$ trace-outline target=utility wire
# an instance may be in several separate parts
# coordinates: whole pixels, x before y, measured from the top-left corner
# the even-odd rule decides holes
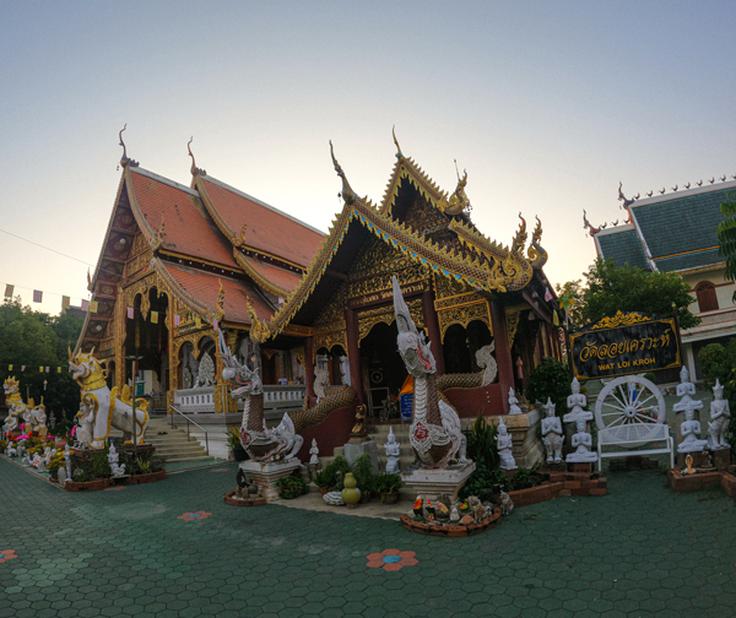
[[[8,235],[26,242],[46,250],[75,261],[90,267],[94,267],[94,265],[87,262],[78,258],[62,252],[29,239],[8,231],[0,228],[0,232],[4,233]]]

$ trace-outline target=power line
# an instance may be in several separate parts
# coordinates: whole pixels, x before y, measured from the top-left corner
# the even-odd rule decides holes
[[[83,264],[90,267],[94,267],[94,265],[87,262],[78,258],[49,247],[37,242],[0,228],[0,232],[4,233],[8,235],[46,250],[75,261]]]

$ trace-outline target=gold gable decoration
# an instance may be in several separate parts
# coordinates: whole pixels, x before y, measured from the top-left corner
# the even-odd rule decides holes
[[[637,312],[628,312],[624,313],[619,309],[614,316],[608,316],[604,317],[592,326],[590,330],[598,330],[610,328],[614,328],[633,325],[639,323],[650,321],[652,318]]]
[[[492,336],[493,332],[489,303],[473,292],[469,292],[448,297],[436,299],[434,304],[437,314],[441,339],[443,343],[447,332],[452,325],[459,325],[466,329],[472,321],[479,321],[485,324]]]
[[[392,305],[386,305],[382,306],[363,310],[357,312],[359,338],[359,343],[365,339],[376,324],[382,323],[390,327],[395,320],[394,310]],[[417,298],[407,301],[407,303],[410,313],[418,329],[423,329],[424,321],[421,298]]]

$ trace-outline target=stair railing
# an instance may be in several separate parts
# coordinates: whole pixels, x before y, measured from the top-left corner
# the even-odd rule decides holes
[[[192,424],[204,433],[206,453],[209,457],[209,449],[208,432],[204,427],[186,415],[174,406],[170,404],[169,409],[175,413],[173,414],[169,414],[172,428],[176,428],[175,419],[175,415],[176,414],[180,416],[187,421],[186,425],[187,439],[191,441],[190,432],[190,428]]]

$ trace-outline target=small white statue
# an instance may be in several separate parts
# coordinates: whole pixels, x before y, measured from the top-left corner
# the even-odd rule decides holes
[[[348,357],[345,355],[339,356],[339,366],[341,377],[341,381],[343,385],[350,386],[351,384],[351,379],[349,361]]]
[[[309,461],[309,465],[316,467],[320,465],[319,454],[319,449],[317,443],[316,438],[312,438],[311,445],[309,451],[310,457]]]
[[[386,457],[386,461],[385,472],[388,474],[395,474],[400,472],[400,444],[397,439],[393,430],[393,426],[390,427],[386,442],[384,446]]]
[[[31,459],[30,455],[28,458],[31,467],[38,469],[40,471],[42,468],[42,456],[40,453],[36,453]]]
[[[497,449],[500,461],[500,469],[505,470],[514,470],[518,467],[512,453],[512,436],[508,432],[507,428],[502,418],[501,418],[498,425],[497,444]]]
[[[519,405],[519,401],[516,396],[514,388],[510,386],[508,395],[509,415],[515,415],[522,414],[522,410]]]
[[[457,523],[461,519],[457,506],[453,504],[450,511],[449,520],[453,523]]]
[[[7,457],[16,457],[17,455],[17,449],[14,444],[13,442],[8,442],[5,453]]]
[[[76,415],[77,425],[77,430],[75,435],[75,439],[78,446],[82,448],[90,448],[93,441],[95,417],[95,413],[93,405],[91,405],[87,396],[82,396],[80,403],[80,408]]]
[[[46,447],[44,451],[43,460],[43,464],[44,468],[48,467],[52,458],[56,452],[56,449],[52,447]]]
[[[316,364],[314,372],[314,381],[313,390],[318,402],[326,396],[327,388],[329,385],[329,377],[328,356],[323,354],[318,354],[316,357]]]
[[[676,389],[677,395],[682,399],[673,405],[673,411],[678,414],[684,412],[685,419],[680,426],[680,432],[683,438],[677,447],[678,452],[685,453],[701,452],[706,449],[708,441],[700,438],[701,424],[695,417],[695,413],[703,408],[702,401],[691,398],[695,393],[695,385],[689,381],[689,372],[686,366],[682,366],[680,373],[680,381]]]
[[[113,443],[111,443],[109,448],[108,455],[108,461],[111,472],[112,478],[118,478],[124,476],[126,468],[126,464],[119,464],[119,455]]]
[[[730,419],[730,411],[729,402],[723,398],[723,387],[717,379],[713,389],[713,399],[710,405],[710,421],[708,424],[708,445],[711,450],[725,449],[730,448],[730,444],[726,441],[726,434]]]
[[[564,435],[560,418],[556,415],[555,406],[549,397],[544,405],[545,415],[541,422],[541,430],[543,442],[546,452],[546,463],[560,463],[562,456],[562,448],[564,440]]]
[[[676,395],[682,398],[688,397],[688,399],[695,394],[695,385],[689,381],[689,371],[687,367],[683,365],[680,372],[680,382],[676,388]]]
[[[587,430],[587,421],[579,414],[575,422],[576,426],[576,430],[571,439],[572,446],[575,450],[567,455],[566,462],[571,463],[592,463],[597,461],[598,457],[597,453],[592,450],[592,436]]]
[[[584,415],[584,420],[588,421],[593,419],[592,412],[586,410],[587,402],[587,397],[580,392],[580,384],[576,377],[572,379],[571,386],[572,393],[568,396],[566,400],[568,411],[564,418],[565,422],[575,422],[578,415]]]
[[[72,478],[71,452],[70,448],[68,443],[66,443],[64,451],[65,466],[66,474],[66,480],[71,480]]]

